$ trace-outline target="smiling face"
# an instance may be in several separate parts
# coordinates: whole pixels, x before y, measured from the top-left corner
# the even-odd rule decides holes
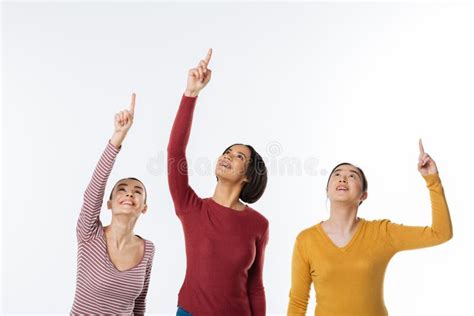
[[[121,179],[115,186],[112,192],[110,200],[107,203],[108,208],[112,210],[112,215],[122,215],[126,214],[138,216],[141,214],[146,212],[147,207],[146,202],[145,189],[143,185],[140,181],[133,179]]]
[[[359,205],[367,198],[367,192],[365,176],[363,174],[358,168],[350,164],[343,164],[336,167],[335,169],[331,174],[328,182],[327,191],[328,198],[332,202],[342,202]]]
[[[247,181],[246,176],[247,167],[248,167],[251,156],[251,151],[247,146],[238,144],[230,147],[219,157],[216,167],[215,172],[218,179],[225,179],[230,181],[239,183],[243,183]]]

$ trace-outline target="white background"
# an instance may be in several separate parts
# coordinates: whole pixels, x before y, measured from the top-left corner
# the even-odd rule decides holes
[[[195,4],[137,3],[4,3],[2,15],[2,237],[2,314],[68,314],[74,297],[76,260],[75,226],[85,188],[99,157],[113,131],[113,114],[129,104],[130,93],[137,92],[136,119],[111,175],[107,192],[119,177],[136,176],[147,185],[150,212],[141,218],[135,232],[154,242],[157,249],[148,297],[148,313],[173,315],[185,268],[184,244],[181,226],[174,213],[166,181],[165,155],[170,129],[185,85],[187,70],[204,57],[208,47],[214,48],[212,80],[198,100],[188,154],[192,171],[191,184],[202,197],[211,195],[216,182],[212,172],[216,158],[226,146],[235,142],[251,143],[265,158],[271,175],[265,196],[253,206],[270,220],[271,230],[264,272],[268,314],[285,315],[288,300],[292,246],[298,232],[328,217],[324,188],[328,172],[337,162],[350,161],[363,168],[369,179],[369,198],[360,208],[359,216],[369,219],[388,218],[395,222],[413,225],[431,224],[428,193],[416,168],[419,136],[424,139],[425,148],[438,164],[453,219],[454,239],[441,246],[397,254],[389,265],[385,281],[385,299],[390,315],[474,315],[471,292],[474,279],[472,185],[474,78],[474,6],[467,4],[287,3]],[[105,224],[111,218],[104,208],[102,219]],[[314,314],[314,294],[308,313]]]

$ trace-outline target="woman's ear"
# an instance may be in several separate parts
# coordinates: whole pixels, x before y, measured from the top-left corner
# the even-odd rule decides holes
[[[142,209],[141,213],[144,214],[147,212],[148,206],[145,204],[143,209]]]
[[[107,202],[107,209],[109,209],[109,211],[112,207],[112,202],[113,201],[109,200]]]
[[[368,192],[366,191],[367,192],[363,192],[361,196],[360,203],[361,203],[365,200],[366,200],[368,196]]]
[[[248,178],[246,177],[242,180],[241,185],[243,186],[249,183],[250,182]]]

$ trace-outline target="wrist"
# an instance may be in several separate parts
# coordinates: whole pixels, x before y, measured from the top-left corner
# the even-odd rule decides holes
[[[118,149],[119,149],[122,144],[122,143],[126,136],[126,132],[114,132],[110,140],[111,144]]]
[[[426,183],[427,187],[429,187],[437,183],[439,183],[441,182],[440,178],[439,173],[433,173],[431,174],[423,175],[423,177]]]
[[[186,89],[184,93],[185,96],[188,97],[197,97],[199,93],[199,91],[195,90]]]

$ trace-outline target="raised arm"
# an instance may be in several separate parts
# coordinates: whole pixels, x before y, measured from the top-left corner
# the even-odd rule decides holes
[[[125,110],[120,112],[115,115],[114,122],[115,127],[114,132],[97,165],[93,173],[92,178],[84,194],[83,204],[80,213],[76,228],[76,232],[78,241],[86,241],[96,236],[100,224],[99,219],[100,212],[103,201],[105,187],[117,155],[120,149],[121,145],[127,134],[133,122],[133,118],[135,103],[135,94],[132,94],[131,104],[129,110]]]
[[[208,67],[213,50],[209,50],[206,58],[200,61],[197,67],[189,70],[188,74],[187,85],[178,110],[172,129],[168,146],[168,182],[177,215],[184,214],[192,209],[201,201],[189,185],[188,174],[188,165],[186,157],[186,149],[190,134],[194,110],[198,94],[207,84],[210,80],[212,72]]]
[[[420,139],[419,144],[420,155],[419,153],[418,170],[423,177],[429,190],[432,210],[432,221],[431,226],[419,227],[396,224],[386,221],[382,227],[386,233],[389,239],[396,251],[420,248],[437,245],[447,241],[452,238],[453,233],[451,220],[447,203],[445,197],[443,188],[439,176],[437,167],[434,161],[424,150],[421,140]]]

